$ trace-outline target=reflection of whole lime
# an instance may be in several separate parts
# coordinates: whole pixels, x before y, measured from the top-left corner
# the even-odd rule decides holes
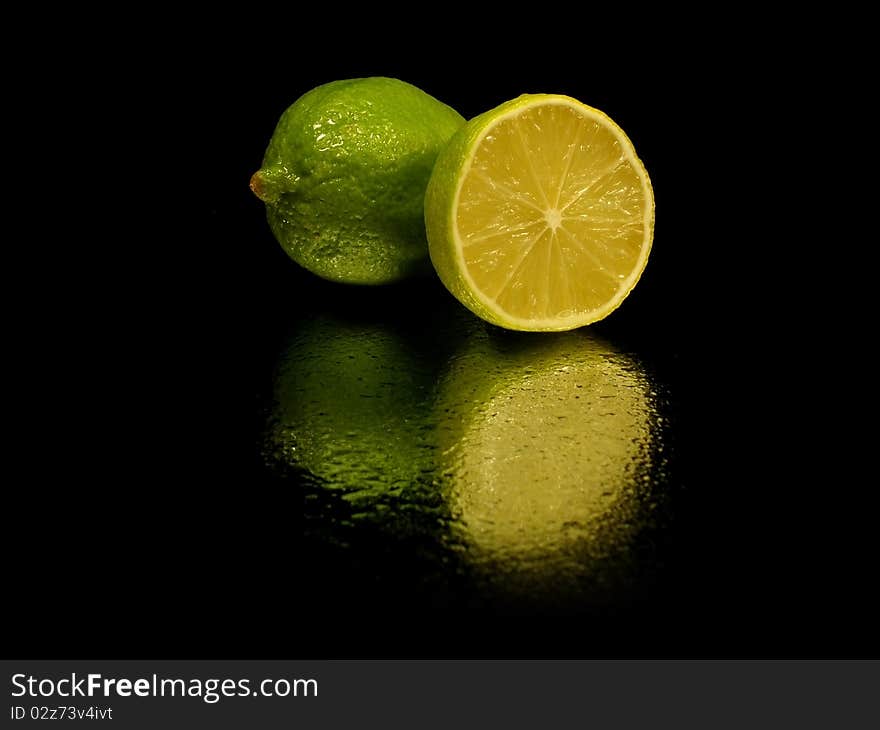
[[[508,589],[520,586],[533,596],[536,583],[573,585],[587,575],[601,574],[603,560],[613,554],[624,554],[638,524],[646,476],[651,465],[658,416],[649,380],[635,362],[592,335],[580,332],[548,336],[537,341],[527,336],[475,336],[468,350],[458,356],[444,379],[439,400],[441,450],[450,510],[471,563]]]
[[[427,403],[433,392],[434,374],[426,364],[420,362],[409,345],[406,334],[386,325],[347,322],[331,316],[319,316],[301,327],[280,362],[275,391],[276,403],[268,435],[270,458],[315,479],[322,488],[340,491],[351,501],[366,500],[415,488],[418,478],[431,467],[432,452],[425,442],[431,431],[425,427],[425,416],[430,412]]]
[[[465,121],[457,112],[410,84],[394,79],[378,77],[338,81],[322,85],[306,93],[283,113],[266,151],[262,166],[250,181],[253,192],[265,202],[271,230],[291,258],[317,275],[335,281],[365,284],[379,284],[396,281],[426,266],[427,250],[422,203],[433,164],[444,144]]]

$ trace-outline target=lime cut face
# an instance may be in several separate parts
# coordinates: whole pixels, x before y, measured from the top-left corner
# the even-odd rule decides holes
[[[617,125],[603,113],[568,97],[555,95],[525,95],[476,118],[459,131],[438,159],[426,195],[426,221],[432,261],[446,287],[476,314],[497,325],[519,330],[568,330],[598,321],[613,311],[634,288],[646,265],[653,238],[654,204],[651,182],[629,139]]]

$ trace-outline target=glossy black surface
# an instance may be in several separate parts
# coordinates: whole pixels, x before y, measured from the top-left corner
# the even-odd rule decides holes
[[[447,69],[424,57],[424,44],[362,43],[342,53],[292,54],[202,33],[163,41],[164,53],[123,54],[128,83],[123,89],[106,75],[107,54],[81,50],[82,73],[60,67],[43,143],[33,149],[41,164],[78,173],[41,177],[31,222],[38,283],[17,296],[13,319],[28,335],[15,354],[34,383],[16,394],[27,402],[12,449],[26,466],[13,474],[6,524],[10,653],[33,656],[762,656],[877,654],[873,486],[858,460],[871,451],[870,432],[849,419],[840,403],[867,403],[871,377],[839,327],[822,324],[820,283],[796,292],[790,253],[801,244],[777,221],[794,209],[779,191],[782,175],[765,173],[769,141],[730,109],[775,99],[761,72],[719,63],[702,43],[677,57],[647,45],[602,64],[598,48],[499,57],[485,48],[463,72]],[[423,522],[433,509],[446,523],[450,502],[420,492],[416,517],[386,495],[359,521],[339,490],[316,488],[314,474],[280,467],[267,446],[286,347],[306,338],[321,365],[321,341],[351,337],[398,363],[379,415],[384,429],[419,400],[396,390],[403,381],[423,395],[442,387],[456,354],[472,338],[518,352],[522,338],[482,328],[432,280],[385,290],[348,289],[320,282],[294,266],[271,236],[261,206],[246,187],[280,114],[299,94],[326,80],[369,74],[395,75],[419,86],[469,117],[528,90],[567,93],[607,112],[628,132],[652,176],[657,203],[655,248],[642,281],[620,310],[584,335],[632,361],[655,394],[663,457],[647,466],[650,512],[637,511],[623,551],[576,550],[575,565],[606,566],[577,574],[565,587],[487,572],[449,530]],[[59,147],[58,109],[75,109],[64,129],[70,143]],[[409,426],[394,434],[406,470]]]

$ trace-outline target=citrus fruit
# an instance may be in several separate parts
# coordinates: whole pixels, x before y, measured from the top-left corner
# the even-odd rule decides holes
[[[471,120],[456,134],[438,158],[426,191],[425,216],[431,259],[445,286],[469,309],[491,323],[511,329],[545,331],[573,329],[600,320],[614,310],[633,289],[645,267],[651,247],[654,224],[654,200],[649,176],[627,136],[607,115],[572,98],[559,95],[523,95]]]
[[[283,113],[267,148],[261,169],[253,175],[250,185],[254,193],[266,203],[268,222],[275,236],[292,259],[310,271],[328,280],[361,284],[381,284],[396,281],[426,267],[427,253],[423,214],[424,191],[438,152],[465,121],[457,112],[412,85],[396,79],[377,77],[336,81],[315,88],[298,99]]]

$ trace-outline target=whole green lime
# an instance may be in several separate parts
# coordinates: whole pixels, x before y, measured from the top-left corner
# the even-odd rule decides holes
[[[261,169],[252,176],[250,187],[266,204],[269,224],[278,241],[293,260],[319,276],[334,281],[362,284],[382,284],[400,280],[422,269],[430,270],[423,212],[424,193],[435,160],[443,146],[466,121],[455,111],[412,85],[396,79],[377,77],[330,82],[306,93],[283,113],[266,151]]]

